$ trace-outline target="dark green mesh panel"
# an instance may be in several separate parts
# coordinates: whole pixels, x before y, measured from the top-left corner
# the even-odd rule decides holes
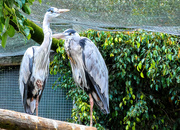
[[[70,120],[71,116],[71,112],[73,105],[71,100],[66,100],[66,94],[67,90],[63,90],[58,88],[57,90],[53,90],[51,87],[53,83],[57,80],[60,75],[56,74],[58,75],[49,75],[49,77],[39,105],[39,116],[58,120],[67,121],[68,117]],[[12,110],[20,112],[24,112],[24,110],[21,102],[21,98],[19,90],[18,82],[19,74],[19,67],[12,67],[14,68],[8,67],[4,67],[6,68],[0,68],[0,108]]]
[[[124,28],[143,29],[152,31],[163,32],[171,34],[180,35],[180,0],[51,0],[53,1],[47,0],[43,0],[41,5],[37,2],[31,7],[33,10],[30,19],[34,19],[34,21],[38,23],[42,21],[44,14],[49,7],[53,6],[59,8],[66,8],[70,9],[70,11],[61,15],[56,19],[52,25],[57,27],[53,29],[58,32],[62,31],[61,28],[73,28],[79,32],[87,29],[106,30],[111,30],[115,31],[117,30],[121,31]]]

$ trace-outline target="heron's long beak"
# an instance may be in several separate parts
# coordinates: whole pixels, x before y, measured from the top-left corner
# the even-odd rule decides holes
[[[69,9],[58,9],[57,13],[62,13],[70,11]]]
[[[53,33],[52,38],[61,39],[65,39],[66,37],[67,36],[63,33],[57,33],[59,34],[54,34]]]

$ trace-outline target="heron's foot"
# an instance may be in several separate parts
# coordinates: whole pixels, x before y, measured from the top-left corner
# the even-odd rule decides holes
[[[38,80],[37,79],[36,83],[38,87],[38,89],[42,90],[42,85],[43,85],[42,81]]]

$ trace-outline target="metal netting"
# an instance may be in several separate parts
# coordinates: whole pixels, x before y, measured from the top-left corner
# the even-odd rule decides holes
[[[60,75],[61,74],[56,74],[58,75],[49,75],[49,77],[42,96],[38,109],[38,114],[39,116],[53,119],[64,121],[66,121],[71,118],[71,111],[73,107],[73,103],[72,100],[68,99],[67,101],[66,96],[67,90],[62,89],[58,88],[57,90],[53,90],[51,86],[57,80]],[[7,109],[16,111],[20,112],[24,112],[23,106],[22,105],[21,98],[19,90],[18,80],[19,76],[19,66],[15,66],[17,67],[6,67],[0,68],[0,108],[3,109]]]
[[[180,0],[51,0],[53,1],[48,0],[44,0],[41,5],[37,2],[35,2],[32,7],[32,14],[28,17],[33,20],[38,24],[42,23],[43,18],[44,14],[49,7],[52,6],[59,8],[66,8],[70,9],[70,12],[65,13],[56,19],[52,25],[57,27],[54,27],[54,31],[60,32],[65,28],[75,28],[78,32],[83,31],[87,29],[106,30],[115,31],[121,31],[125,28],[134,29],[143,29],[151,31],[162,32],[171,34],[180,35]]]
[[[64,31],[65,29],[72,28],[79,32],[86,31],[84,30],[90,29],[110,31],[124,31],[140,29],[148,30],[149,31],[162,32],[170,34],[180,35],[180,0],[43,0],[41,4],[37,1],[31,6],[31,14],[25,16],[37,24],[42,28],[42,23],[45,13],[49,7],[53,6],[59,8],[67,8],[71,11],[61,14],[59,17],[55,18],[51,24],[51,28],[54,33],[58,33]],[[12,38],[8,38],[5,50],[1,45],[0,48],[0,57],[19,55],[23,55],[27,48],[33,45],[37,45],[33,40],[26,41],[22,35],[17,34]]]

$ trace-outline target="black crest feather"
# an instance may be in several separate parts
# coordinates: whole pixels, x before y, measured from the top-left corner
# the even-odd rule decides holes
[[[77,32],[76,31],[72,29],[68,29],[63,32],[65,33],[69,33],[73,34]]]
[[[50,7],[47,11],[48,12],[52,12],[50,11],[54,12],[54,8],[52,7]]]

